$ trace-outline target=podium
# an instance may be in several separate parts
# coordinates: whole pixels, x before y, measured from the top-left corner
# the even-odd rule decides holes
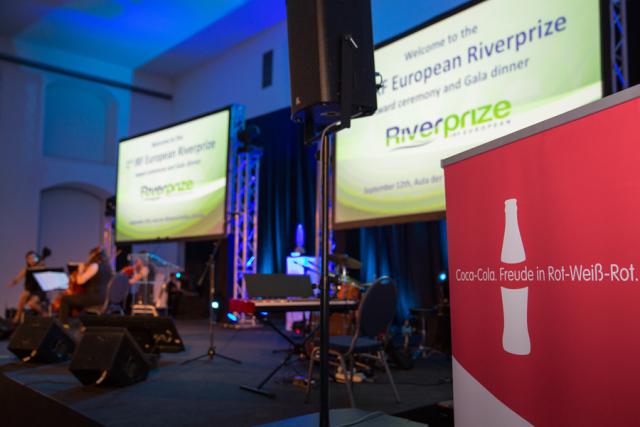
[[[142,301],[132,304],[131,310],[133,315],[150,315],[156,317],[158,316],[158,310],[168,310],[168,291],[167,286],[170,280],[171,274],[183,271],[180,267],[164,259],[153,253],[147,252],[129,254],[128,259],[132,264],[139,260],[148,268],[153,269],[154,275],[153,280],[143,280],[139,282],[139,287],[138,292],[142,292]]]
[[[635,425],[639,421],[635,407],[640,340],[635,337],[640,329],[640,136],[640,86],[636,86],[444,160],[448,228],[455,415],[456,426],[486,425],[499,426]]]

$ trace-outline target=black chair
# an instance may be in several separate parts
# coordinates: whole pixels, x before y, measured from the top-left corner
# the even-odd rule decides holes
[[[85,313],[100,315],[107,314],[112,314],[116,312],[123,315],[125,314],[124,306],[130,289],[129,278],[125,274],[117,273],[111,279],[107,287],[105,302],[99,306],[90,307],[84,310]]]
[[[375,338],[385,333],[395,314],[397,297],[395,281],[388,277],[381,277],[375,281],[365,293],[356,314],[356,328],[353,336],[331,336],[329,340],[330,354],[336,357],[345,376],[345,383],[348,393],[351,407],[356,408],[352,391],[354,355],[368,356],[381,362],[387,374],[394,393],[396,402],[400,403],[400,398],[387,363],[383,343]],[[311,385],[311,378],[313,371],[313,362],[319,359],[319,347],[315,347],[311,353],[307,378],[305,401],[308,401]],[[349,360],[349,370],[346,369],[346,360]]]

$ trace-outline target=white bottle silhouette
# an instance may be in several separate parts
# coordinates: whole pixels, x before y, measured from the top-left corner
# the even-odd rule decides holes
[[[517,355],[528,355],[531,351],[531,345],[528,330],[527,316],[528,296],[528,287],[514,289],[501,287],[504,321],[503,337],[502,338],[503,348],[506,352]]]
[[[509,264],[515,264],[525,261],[526,257],[518,224],[517,207],[517,199],[507,199],[505,202],[505,225],[501,257],[501,262]]]
[[[517,355],[528,355],[531,351],[531,346],[527,318],[528,296],[528,286],[516,289],[501,287],[501,291],[504,322],[502,344],[506,352]],[[505,204],[505,225],[501,257],[502,262],[508,264],[515,264],[525,261],[526,257],[518,223],[516,199],[506,199]]]

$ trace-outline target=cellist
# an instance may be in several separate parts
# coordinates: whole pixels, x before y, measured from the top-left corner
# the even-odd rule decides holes
[[[72,308],[82,309],[103,304],[105,300],[107,287],[113,273],[107,257],[102,248],[98,246],[92,249],[89,253],[89,258],[87,262],[79,265],[76,278],[77,285],[84,287],[84,293],[79,294],[63,295],[61,299],[59,314],[59,318],[65,327],[69,327],[68,321],[69,313]]]

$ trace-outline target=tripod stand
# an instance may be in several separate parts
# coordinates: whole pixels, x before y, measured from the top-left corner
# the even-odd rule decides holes
[[[215,300],[215,263],[218,251],[224,239],[220,239],[214,243],[214,247],[206,264],[206,267],[197,284],[201,285],[208,270],[209,275],[209,346],[207,352],[194,358],[182,362],[183,365],[208,357],[211,361],[215,356],[241,365],[241,361],[218,353],[214,344],[214,315],[213,303]]]

